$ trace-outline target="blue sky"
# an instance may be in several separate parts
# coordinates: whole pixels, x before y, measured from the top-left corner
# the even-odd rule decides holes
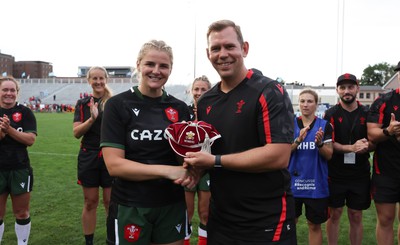
[[[337,78],[341,73],[350,72],[360,78],[364,69],[369,65],[384,62],[396,65],[399,60],[400,23],[399,19],[400,1],[396,0],[262,0],[168,0],[137,1],[123,0],[67,0],[54,1],[48,0],[20,0],[16,1],[2,1],[0,51],[14,56],[17,61],[36,60],[51,62],[56,76],[76,76],[79,66],[101,65],[106,66],[135,66],[136,57],[141,45],[151,39],[164,39],[174,50],[174,67],[168,84],[190,84],[195,76],[206,75],[214,82],[218,82],[218,77],[206,57],[206,35],[207,27],[211,22],[221,19],[231,19],[241,26],[244,37],[250,44],[249,54],[245,61],[247,68],[256,68],[273,79],[280,77],[289,82],[297,81],[309,85],[334,85]]]

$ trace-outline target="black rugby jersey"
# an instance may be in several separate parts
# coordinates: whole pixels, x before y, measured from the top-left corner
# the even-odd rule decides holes
[[[343,145],[352,145],[358,140],[363,138],[368,139],[367,130],[367,120],[368,108],[358,103],[357,109],[351,112],[344,110],[340,104],[338,104],[328,109],[325,113],[324,119],[332,124],[334,131],[334,142],[337,142]],[[344,153],[339,153],[334,151],[332,158],[328,161],[329,177],[335,180],[341,180],[345,181],[369,178],[370,176],[369,152],[360,154],[356,154],[356,160],[355,164],[344,164]]]
[[[101,130],[101,147],[112,147],[125,150],[125,155],[126,159],[148,164],[178,165],[176,155],[170,146],[164,131],[166,127],[172,123],[189,120],[189,110],[186,103],[164,92],[162,96],[158,98],[152,98],[142,95],[135,85],[129,90],[114,96],[108,100],[105,106]],[[179,185],[174,184],[171,180],[162,179],[143,181],[138,182],[126,180],[116,177],[112,189],[112,199],[118,203],[129,206],[148,207],[157,207],[166,205],[180,201],[184,201],[184,189]]]
[[[252,69],[248,73],[246,78],[236,87],[227,93],[223,93],[220,89],[220,82],[204,94],[199,100],[197,109],[198,119],[212,124],[223,137],[213,143],[212,154],[225,154],[236,153],[273,143],[292,143],[294,131],[294,116],[292,104],[286,91],[279,83],[264,76],[259,71]],[[274,241],[293,236],[295,232],[293,198],[290,188],[290,176],[287,169],[260,173],[250,173],[228,170],[221,167],[210,171],[210,187],[212,196],[210,206],[209,229],[214,228],[214,222],[225,233],[241,239],[247,238],[253,241]]]
[[[87,132],[83,136],[81,142],[81,147],[87,149],[98,150],[100,143],[100,135],[101,123],[103,112],[100,105],[101,101],[99,98],[95,98],[94,97],[94,102],[99,104],[98,108],[99,114],[95,121]],[[79,122],[83,123],[91,117],[90,108],[90,96],[85,98],[78,100],[75,107],[74,117],[73,122]]]
[[[0,142],[0,170],[15,170],[30,167],[30,160],[28,155],[27,146],[15,140],[7,134]],[[19,131],[28,133],[29,132],[37,134],[37,128],[36,119],[32,111],[27,107],[23,105],[17,103],[13,108],[8,109],[0,108],[0,114],[2,117],[5,113],[9,117],[10,121],[10,127],[17,129]]]
[[[394,178],[398,178],[400,174],[400,142],[393,137],[385,141],[378,143],[375,150],[374,155],[373,166],[373,170],[375,174],[384,174],[390,176]],[[396,120],[400,122],[400,88],[397,89],[382,95],[375,100],[369,109],[369,113],[367,121],[374,123],[382,124],[382,128],[387,127],[390,123],[391,117],[391,113],[394,113]]]

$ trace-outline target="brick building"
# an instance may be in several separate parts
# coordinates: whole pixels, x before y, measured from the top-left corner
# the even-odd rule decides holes
[[[0,51],[0,75],[6,74],[7,75],[11,75],[16,78],[50,78],[53,71],[53,67],[51,63],[42,61],[15,61],[15,58],[13,56],[6,54],[2,54]]]
[[[15,61],[15,59],[13,56],[5,54],[2,54],[0,51],[0,75],[2,74],[6,74],[10,75],[13,74],[13,65]]]

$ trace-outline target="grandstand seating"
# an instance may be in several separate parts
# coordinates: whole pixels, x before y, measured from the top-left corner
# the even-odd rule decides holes
[[[87,83],[86,79],[78,78],[71,78],[67,79],[20,79],[21,87],[18,100],[21,103],[29,103],[29,99],[33,96],[41,101],[42,104],[56,104],[75,105],[77,100],[80,98],[80,93],[91,93],[92,89]],[[114,95],[127,90],[138,82],[123,78],[114,79],[110,78],[108,84]],[[191,95],[187,90],[187,86],[183,85],[170,85],[165,87],[165,91],[189,104],[191,101]],[[52,100],[54,95],[56,96],[56,101]]]

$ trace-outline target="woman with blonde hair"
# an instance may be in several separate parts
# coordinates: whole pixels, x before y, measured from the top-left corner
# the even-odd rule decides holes
[[[187,206],[188,214],[189,221],[192,229],[192,218],[194,214],[195,208],[195,198],[196,192],[198,197],[197,204],[197,208],[199,220],[198,233],[198,245],[207,245],[207,230],[206,226],[208,219],[209,208],[209,204],[211,196],[210,189],[210,178],[207,172],[200,180],[198,184],[193,188],[185,188],[185,197]],[[200,97],[207,91],[211,88],[211,84],[207,76],[203,75],[200,77],[195,78],[192,84],[191,89],[191,93],[193,97],[193,103],[189,107],[192,112],[192,120],[197,120],[197,103]],[[185,239],[184,245],[190,245],[190,233]]]
[[[164,134],[164,130],[172,123],[183,121],[189,121],[189,110],[186,103],[168,94],[163,88],[171,74],[173,63],[172,49],[164,41],[152,40],[143,44],[137,59],[136,64],[139,77],[139,85],[112,97],[107,103],[105,107],[101,133],[101,145],[107,167],[111,175],[115,178],[113,183],[109,215],[107,222],[107,244],[150,244],[181,245],[188,231],[188,225],[184,191],[180,179],[186,180],[189,174],[176,156]]]
[[[92,244],[96,225],[96,213],[99,201],[99,187],[103,188],[103,203],[107,216],[111,192],[112,178],[109,174],[105,165],[100,147],[100,131],[104,105],[108,99],[112,96],[112,92],[107,85],[108,74],[105,67],[95,66],[90,68],[87,74],[87,79],[89,84],[92,88],[92,95],[78,100],[75,107],[73,126],[73,134],[77,139],[82,138],[78,158],[78,184],[82,186],[84,197],[84,204],[82,214],[82,225],[83,231],[87,245]]]
[[[19,245],[28,243],[31,228],[30,207],[29,208],[31,193],[33,186],[33,172],[28,154],[27,147],[32,146],[36,140],[37,132],[37,128],[36,119],[32,111],[27,107],[18,103],[17,100],[20,88],[19,83],[13,77],[0,77],[0,244],[4,231],[4,224],[3,220],[5,215],[8,196],[11,196],[12,206],[13,212],[16,219],[15,224],[15,231]]]

